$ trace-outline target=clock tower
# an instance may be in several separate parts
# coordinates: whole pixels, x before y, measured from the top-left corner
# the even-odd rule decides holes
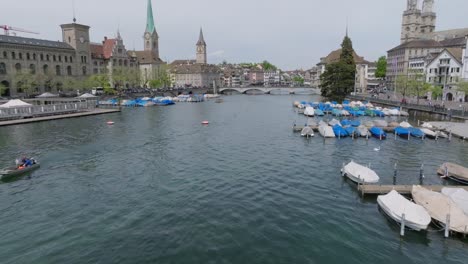
[[[147,51],[152,51],[157,59],[158,57],[159,59],[159,37],[155,27],[153,13],[151,0],[148,0],[147,13],[147,18],[146,29],[144,35],[144,50]]]
[[[199,39],[196,45],[196,63],[201,64],[207,64],[207,46],[205,41],[204,38],[202,29],[200,29],[200,32]]]
[[[91,60],[91,56],[89,26],[76,23],[76,19],[73,19],[73,23],[61,25],[63,42],[69,45],[75,49],[76,54],[73,62],[77,67],[72,67],[73,71],[73,75],[88,75],[90,72]]]

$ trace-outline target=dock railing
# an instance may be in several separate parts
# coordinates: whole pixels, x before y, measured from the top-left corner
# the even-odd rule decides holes
[[[10,120],[36,117],[62,114],[89,111],[95,108],[95,104],[90,103],[86,102],[73,102],[69,103],[58,104],[44,105],[35,105],[23,107],[4,108],[0,108],[0,120]]]

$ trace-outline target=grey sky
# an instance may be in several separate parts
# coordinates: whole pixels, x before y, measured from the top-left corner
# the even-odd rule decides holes
[[[209,62],[216,63],[226,60],[230,62],[246,62],[268,60],[284,69],[309,68],[316,64],[319,59],[338,47],[344,35],[347,15],[349,23],[349,30],[356,52],[369,60],[375,60],[386,51],[399,43],[401,18],[402,13],[406,6],[406,0],[238,0],[234,1],[222,0],[152,0],[156,26],[160,37],[160,51],[162,59],[169,61],[194,57],[196,43],[200,26],[203,26],[205,36],[208,46]],[[77,22],[91,26],[91,42],[101,42],[104,36],[114,37],[119,26],[125,43],[128,49],[142,49],[143,43],[142,38],[146,20],[146,0],[75,0]],[[38,38],[56,40],[62,39],[59,24],[72,22],[72,0],[1,0],[0,11],[0,23],[41,32]],[[438,17],[436,30],[467,27],[466,12],[468,8],[468,0],[435,0],[435,7]],[[18,34],[22,36],[35,36],[24,34]]]

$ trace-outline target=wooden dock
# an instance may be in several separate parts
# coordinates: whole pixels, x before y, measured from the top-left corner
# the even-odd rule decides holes
[[[403,195],[410,195],[412,191],[414,185],[358,185],[358,190],[363,196],[367,194],[374,195],[378,195],[387,194],[393,190],[394,190]],[[441,192],[443,188],[461,188],[468,191],[468,186],[452,186],[432,185],[423,185],[423,187],[429,190],[437,192]]]
[[[52,115],[48,116],[38,117],[22,119],[2,121],[0,121],[0,127],[3,126],[7,126],[25,124],[30,123],[47,121],[54,120],[70,118],[73,118],[89,116],[105,114],[120,112],[120,110],[118,109],[107,109],[97,108],[90,111],[75,113],[56,115]]]

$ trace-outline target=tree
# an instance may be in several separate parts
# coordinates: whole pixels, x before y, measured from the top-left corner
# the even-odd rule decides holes
[[[425,82],[425,75],[415,71],[411,72],[410,70],[407,82],[407,87],[405,95],[414,96],[416,96],[417,100],[418,105],[419,103],[419,99],[430,91],[432,87],[433,86]]]
[[[159,88],[168,87],[171,83],[169,74],[168,73],[168,69],[166,65],[162,65],[153,71],[152,77],[154,78],[150,79],[148,83],[149,87],[154,88]]]
[[[387,60],[385,56],[383,56],[379,58],[377,62],[377,68],[375,74],[376,77],[379,78],[384,78],[386,77],[387,67]]]
[[[442,87],[438,86],[432,86],[430,92],[431,90],[432,99],[437,100],[437,99],[442,97],[443,93],[443,91]]]
[[[294,83],[301,85],[303,85],[305,80],[300,76],[294,76],[292,80],[293,80]]]
[[[408,86],[408,76],[406,75],[397,75],[395,81],[395,91],[397,91],[402,94],[403,98],[405,98],[407,94]]]
[[[0,84],[0,97],[3,96],[7,89],[7,87],[1,83]]]
[[[265,61],[262,62],[261,65],[263,69],[263,70],[268,71],[276,71],[277,69],[277,67],[269,62],[265,60]]]
[[[468,94],[468,81],[466,81],[462,80],[457,83],[457,89],[459,92],[463,92],[465,95],[466,97]]]
[[[96,74],[90,76],[85,80],[83,84],[84,88],[88,88],[89,89],[99,87],[101,87],[105,89],[111,89],[109,77],[107,74]]]
[[[19,91],[21,91],[26,94],[26,98],[34,92],[33,88],[34,88],[38,85],[36,84],[34,76],[30,73],[17,73],[14,77],[14,81],[16,84]]]
[[[341,45],[342,49],[339,62],[332,63],[327,65],[324,74],[320,75],[321,83],[320,87],[322,92],[322,96],[327,98],[331,100],[340,101],[344,100],[346,96],[352,92],[354,88],[356,71],[356,67],[353,55],[354,52],[351,39],[346,35]]]

